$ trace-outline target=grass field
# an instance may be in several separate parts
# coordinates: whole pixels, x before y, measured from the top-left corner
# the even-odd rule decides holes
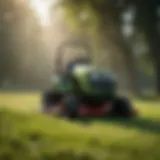
[[[40,105],[40,95],[37,93],[0,93],[0,107],[2,111],[0,113],[0,159],[15,160],[55,160],[53,159],[62,160],[114,160],[160,160],[160,101],[146,101],[134,100],[133,103],[139,111],[139,117],[135,119],[127,121],[121,120],[109,120],[105,122],[95,121],[91,124],[82,125],[82,123],[72,123],[59,119],[47,117],[38,113]]]

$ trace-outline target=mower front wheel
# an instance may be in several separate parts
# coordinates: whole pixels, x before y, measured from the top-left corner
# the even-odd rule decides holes
[[[46,113],[50,115],[55,115],[60,114],[61,107],[62,103],[63,95],[61,93],[50,91],[51,92],[47,92],[43,94],[42,99],[42,106],[41,111],[44,113]]]
[[[80,105],[80,102],[77,96],[74,96],[70,95],[66,97],[65,100],[64,115],[66,117],[70,119],[73,119],[78,117],[78,109]]]

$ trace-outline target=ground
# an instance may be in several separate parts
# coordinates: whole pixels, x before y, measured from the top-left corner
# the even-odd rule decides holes
[[[121,120],[96,121],[91,124],[73,123],[58,119],[44,116],[38,113],[40,105],[40,93],[22,93],[18,92],[16,93],[0,93],[0,105],[1,109],[0,116],[0,159],[17,160],[25,159],[26,160],[30,159],[37,160],[53,160],[51,159],[64,160],[66,159],[71,160],[106,160],[104,159],[113,160],[160,160],[160,155],[160,101],[149,101],[133,100],[133,103],[139,111],[139,118],[127,121]]]

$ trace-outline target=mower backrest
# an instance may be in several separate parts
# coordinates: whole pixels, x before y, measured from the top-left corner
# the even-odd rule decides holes
[[[72,74],[73,71],[76,66],[80,65],[89,64],[90,63],[88,59],[86,58],[81,58],[76,60],[75,60],[69,63],[66,68],[67,69],[66,72],[70,74]]]

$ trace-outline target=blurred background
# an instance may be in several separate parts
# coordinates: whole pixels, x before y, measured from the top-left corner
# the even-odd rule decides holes
[[[160,12],[160,2],[157,0],[99,0],[83,0],[79,1],[73,0],[1,0],[0,3],[0,89],[4,91],[7,90],[43,90],[47,88],[51,85],[51,81],[54,65],[54,56],[57,52],[57,47],[69,39],[80,39],[81,41],[85,40],[92,48],[92,54],[93,62],[98,66],[102,66],[108,68],[115,73],[118,79],[120,91],[140,95],[152,94],[160,95],[160,28],[159,24]]]
[[[160,72],[160,0],[0,0],[0,160],[51,160],[55,159],[60,160],[107,160],[160,160]],[[110,70],[114,73],[117,78],[120,92],[126,94],[132,102],[133,106],[138,112],[138,117],[131,119],[107,121],[104,123],[96,121],[87,125],[80,123],[69,123],[66,121],[39,114],[42,109],[42,93],[53,86],[53,74],[56,67],[63,67],[59,64],[56,66],[56,55],[59,54],[59,47],[64,47],[64,44],[70,40],[74,42],[78,41],[91,47],[91,51],[92,63]],[[67,61],[83,51],[84,48],[79,48],[73,45],[64,51],[68,53],[62,58],[65,66]],[[24,114],[18,114],[19,111],[24,111]]]

